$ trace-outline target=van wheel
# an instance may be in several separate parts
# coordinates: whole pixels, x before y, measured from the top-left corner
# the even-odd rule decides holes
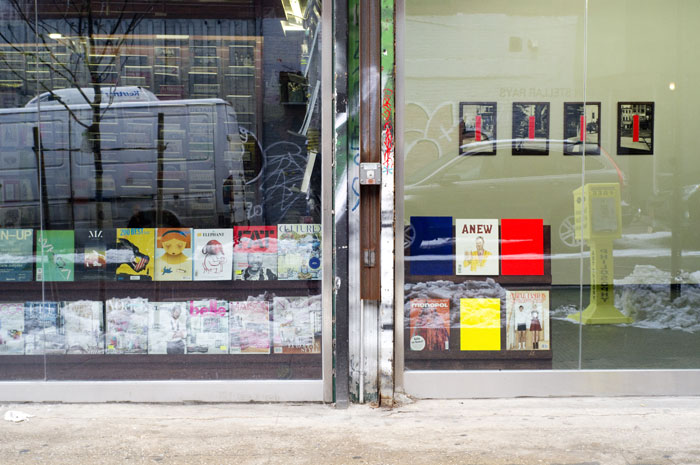
[[[415,228],[411,225],[407,225],[404,229],[404,249],[407,249],[411,247],[411,246],[414,242],[416,237],[416,233]]]
[[[580,241],[575,238],[576,224],[574,215],[566,215],[559,221],[556,229],[553,233],[553,247],[561,251],[569,251],[574,248],[580,248]]]

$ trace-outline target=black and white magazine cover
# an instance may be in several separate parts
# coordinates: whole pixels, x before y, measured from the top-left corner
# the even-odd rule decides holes
[[[69,354],[104,354],[104,332],[103,303],[98,301],[91,301],[83,300],[74,302],[62,302],[60,311],[63,317],[67,352]]]

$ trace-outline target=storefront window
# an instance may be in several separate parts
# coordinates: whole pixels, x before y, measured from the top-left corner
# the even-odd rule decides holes
[[[687,59],[697,41],[690,32],[700,10],[684,1],[642,6],[634,2],[427,2],[405,1],[404,204],[405,251],[404,322],[405,367],[409,370],[442,369],[554,369],[697,368],[700,313],[693,221],[699,168],[692,154],[693,61]]]
[[[100,2],[81,1],[32,3],[0,2],[0,288],[0,369],[3,379],[308,379],[321,377],[321,277],[320,32],[320,2],[246,2],[228,5],[217,2]]]

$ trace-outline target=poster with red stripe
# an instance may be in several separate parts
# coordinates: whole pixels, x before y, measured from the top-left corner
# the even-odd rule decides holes
[[[549,147],[550,107],[549,102],[513,102],[512,129],[512,155],[549,155]]]
[[[460,120],[459,155],[496,155],[496,141],[497,139],[496,130],[497,102],[460,102]]]
[[[563,130],[564,138],[563,154],[567,155],[579,155],[583,154],[585,149],[585,155],[600,155],[601,127],[601,102],[586,102],[585,111],[583,102],[564,102],[564,126]]]
[[[653,154],[654,146],[654,102],[618,102],[618,117],[617,150],[619,155],[633,154],[644,155],[649,155]]]

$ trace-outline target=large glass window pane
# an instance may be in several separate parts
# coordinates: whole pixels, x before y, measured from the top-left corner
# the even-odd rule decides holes
[[[202,1],[143,2],[74,0],[61,3],[39,2],[36,25],[33,11],[21,2],[0,2],[4,17],[0,45],[0,175],[3,179],[0,206],[5,247],[24,229],[30,232],[28,255],[36,257],[21,280],[6,272],[0,278],[3,301],[21,306],[25,330],[12,333],[23,341],[15,356],[0,357],[0,372],[11,378],[26,378],[36,371],[48,379],[305,379],[321,377],[321,283],[320,24],[320,1],[229,3]],[[0,322],[18,320],[12,307],[0,307]],[[33,337],[30,325],[41,329],[42,338]],[[21,259],[3,255],[6,264]],[[6,336],[0,336],[0,355]]]
[[[574,190],[581,186],[583,166],[576,137],[579,120],[575,106],[584,99],[584,51],[585,3],[581,1],[475,2],[429,2],[406,0],[405,49],[405,148],[404,211],[406,234],[405,290],[405,364],[408,369],[521,369],[576,368],[578,361],[578,326],[561,321],[578,306],[580,278],[580,244],[574,236]],[[602,157],[592,163],[595,178],[613,183],[619,178],[614,162]]]

